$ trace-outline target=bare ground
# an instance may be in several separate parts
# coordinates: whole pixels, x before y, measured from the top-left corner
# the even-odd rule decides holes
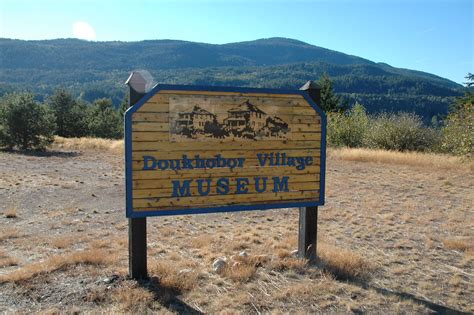
[[[330,155],[328,161],[326,206],[320,207],[318,239],[319,266],[307,266],[292,253],[296,246],[298,211],[294,209],[154,218],[148,218],[148,260],[151,279],[140,283],[128,279],[127,226],[124,207],[123,166],[121,155],[106,151],[58,152],[40,155],[0,152],[0,312],[46,313],[105,312],[239,313],[319,313],[425,313],[474,312],[474,224],[473,193],[474,175],[469,168],[437,168],[425,166],[349,161]],[[224,256],[229,260],[229,267],[220,275],[212,271],[213,259]],[[237,256],[242,251],[248,253],[247,257]]]

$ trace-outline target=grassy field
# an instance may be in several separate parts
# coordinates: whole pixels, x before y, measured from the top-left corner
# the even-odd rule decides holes
[[[318,246],[319,264],[310,267],[293,255],[297,245],[298,211],[293,209],[153,218],[148,219],[148,258],[150,281],[139,282],[128,279],[127,222],[124,208],[123,143],[119,141],[57,138],[50,151],[42,154],[0,153],[0,294],[0,312],[41,313],[105,312],[114,313],[276,313],[425,313],[474,312],[474,183],[473,164],[453,157],[427,154],[343,149],[329,151],[327,165],[327,204],[319,211]],[[224,256],[228,265],[219,275],[212,271],[212,261]]]

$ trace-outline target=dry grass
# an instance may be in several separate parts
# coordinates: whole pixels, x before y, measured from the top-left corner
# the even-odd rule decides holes
[[[417,152],[404,152],[380,150],[361,148],[329,148],[328,153],[329,158],[336,158],[349,161],[370,162],[429,167],[434,167],[444,169],[459,169],[474,170],[474,161],[471,160],[465,161],[458,157],[448,155]],[[116,154],[122,154],[124,150],[124,144],[123,140],[119,140],[96,138],[65,138],[56,136],[54,142],[50,148],[55,149],[85,151],[104,151]]]
[[[147,309],[149,309],[154,301],[154,297],[153,293],[144,288],[140,287],[134,282],[126,283],[125,282],[124,286],[117,288],[112,294],[112,298],[115,302],[120,304],[121,310],[134,313],[146,313]]]
[[[0,231],[0,242],[8,239],[17,238],[21,236],[21,234],[17,228],[4,228],[4,230],[2,231]]]
[[[17,209],[13,207],[12,208],[8,208],[4,213],[4,216],[7,218],[16,218],[18,217],[17,213]]]
[[[14,266],[18,265],[19,261],[15,258],[8,255],[2,250],[0,250],[0,268]]]
[[[29,264],[8,274],[0,275],[0,283],[11,282],[19,282],[27,280],[42,274],[49,273],[75,265],[81,264],[100,265],[105,265],[112,262],[110,256],[107,252],[98,250],[86,250],[64,255],[53,256],[41,262]]]
[[[307,270],[307,261],[303,259],[290,257],[287,257],[282,259],[273,261],[270,265],[270,269],[280,272],[284,271],[289,270],[293,271],[299,274],[304,274]]]
[[[416,166],[441,169],[456,169],[454,170],[464,169],[470,171],[474,170],[474,161],[464,161],[458,157],[448,155],[414,152],[404,152],[366,149],[362,148],[331,148],[328,152],[328,156],[331,158],[336,158],[347,161],[368,162],[385,163],[392,164]]]
[[[104,152],[83,151],[79,156],[68,157],[68,169],[57,166],[65,161],[63,157],[48,157],[0,155],[2,165],[19,164],[3,171],[8,178],[13,178],[11,191],[19,201],[13,204],[6,204],[0,216],[0,234],[7,228],[16,228],[29,237],[2,241],[0,246],[6,254],[4,258],[18,258],[21,266],[0,268],[1,281],[21,281],[1,285],[0,308],[33,313],[41,309],[55,308],[62,301],[61,311],[71,313],[74,306],[82,312],[156,313],[166,310],[181,312],[176,300],[205,313],[276,313],[430,313],[427,307],[407,299],[401,300],[395,295],[400,293],[465,312],[473,312],[471,277],[473,272],[474,250],[467,245],[473,236],[470,221],[472,209],[471,191],[474,178],[464,170],[345,161],[338,158],[328,159],[327,204],[319,211],[318,246],[322,264],[308,267],[306,261],[296,258],[294,251],[297,247],[298,209],[282,209],[275,211],[164,217],[148,222],[149,273],[152,280],[136,282],[125,280],[128,264],[126,223],[115,194],[110,194],[112,184],[121,190],[122,153]],[[116,260],[113,265],[66,267],[76,262],[65,253],[84,247],[103,253],[113,252]],[[76,185],[73,197],[81,196],[85,198],[69,198],[72,192],[53,185],[51,191],[42,184],[59,183],[63,179],[81,181],[87,185]],[[212,263],[216,257],[227,257],[228,269],[218,275],[212,271]],[[20,219],[6,219],[3,213],[10,206],[18,207]],[[60,236],[76,237],[75,245],[70,249]],[[59,216],[59,211],[50,217],[51,201],[56,209],[72,209]],[[108,177],[95,182],[90,180],[95,171]],[[370,287],[387,289],[395,294],[382,294]],[[29,209],[28,220],[22,219],[23,209]],[[48,258],[62,252],[59,262]],[[18,176],[25,179],[21,185],[14,186]],[[242,248],[246,248],[247,257],[238,256]],[[88,199],[92,190],[100,197]],[[29,258],[39,262],[30,266]],[[52,223],[57,227],[54,231],[49,230]]]
[[[12,266],[16,266],[19,264],[19,260],[17,258],[11,257],[0,257],[0,268],[8,267]]]
[[[236,262],[235,264],[231,266],[227,266],[224,270],[223,274],[225,277],[230,279],[236,282],[246,282],[250,280],[255,274],[256,273],[256,269],[253,265]]]
[[[464,238],[455,238],[451,239],[447,239],[443,240],[443,243],[446,248],[465,252],[474,249],[474,243],[472,239]]]
[[[167,261],[157,261],[151,266],[150,271],[151,276],[157,277],[159,280],[161,286],[178,292],[183,292],[192,290],[197,284],[198,280],[198,273],[190,269],[185,268],[181,269],[176,263],[172,263]]]
[[[354,280],[361,279],[368,279],[375,268],[370,262],[366,261],[363,257],[356,253],[320,242],[318,245],[318,257],[320,258],[320,262],[324,268],[338,279],[350,279]]]
[[[69,236],[62,236],[55,238],[50,241],[50,245],[51,245],[59,249],[62,249],[70,247],[73,244],[77,242],[77,237]]]
[[[58,149],[72,151],[104,151],[117,154],[122,154],[124,151],[124,144],[123,140],[117,140],[97,138],[65,138],[56,136],[54,142],[51,147],[53,149]]]
[[[194,248],[202,248],[210,245],[211,243],[212,245],[213,238],[211,235],[207,234],[202,234],[204,235],[199,235],[195,237],[192,238],[189,242],[190,246]]]

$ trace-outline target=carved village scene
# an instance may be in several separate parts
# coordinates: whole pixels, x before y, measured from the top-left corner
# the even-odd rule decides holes
[[[239,98],[235,101],[231,103],[218,103],[207,98],[200,98],[192,97],[190,98],[184,98],[170,99],[170,140],[178,142],[200,140],[207,141],[212,139],[221,140],[286,140],[290,138],[291,132],[291,126],[275,114],[276,109],[265,105],[265,111],[253,104],[250,98]]]

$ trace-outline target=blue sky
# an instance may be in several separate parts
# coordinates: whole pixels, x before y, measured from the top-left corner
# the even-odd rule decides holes
[[[272,37],[288,37],[304,41],[311,44],[366,58],[378,62],[385,62],[394,66],[430,72],[462,83],[467,72],[474,72],[473,56],[474,18],[474,0],[365,0],[355,1],[345,0],[285,1],[281,0],[187,1],[132,0],[125,1],[55,0],[0,0],[0,37],[24,39],[46,39],[80,37],[103,41],[117,40],[126,41],[135,41],[147,39],[177,39],[218,44]]]

